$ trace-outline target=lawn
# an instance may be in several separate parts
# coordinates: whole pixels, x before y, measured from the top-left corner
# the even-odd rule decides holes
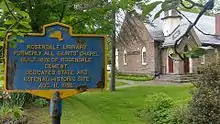
[[[167,94],[175,100],[179,104],[185,104],[190,98],[189,92],[191,88],[188,84],[183,86],[149,86],[135,87],[119,89],[115,92],[107,92],[85,93],[65,99],[63,102],[63,108],[62,123],[65,124],[145,124],[141,120],[136,117],[137,110],[143,108],[145,103],[145,99],[147,95],[150,95],[154,93],[162,92]],[[33,118],[30,124],[47,124],[51,122],[49,115],[49,108],[43,108],[41,109],[32,109],[27,111],[28,115],[31,115]]]
[[[127,85],[129,84],[122,82],[116,82],[116,86],[120,86]],[[110,85],[110,81],[107,82],[107,86],[109,89]]]

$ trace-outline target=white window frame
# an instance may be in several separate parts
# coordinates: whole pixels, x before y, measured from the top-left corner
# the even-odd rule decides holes
[[[144,51],[146,54],[146,47],[143,47],[141,51],[141,59],[142,65],[146,65],[147,64],[145,59],[145,63],[144,61],[144,53],[143,55]]]
[[[201,64],[205,64],[205,56],[204,54],[201,58]]]
[[[127,60],[126,62],[127,58],[127,52],[128,51],[124,50],[123,57],[124,65],[127,65]],[[125,59],[125,57],[126,57],[126,58]]]

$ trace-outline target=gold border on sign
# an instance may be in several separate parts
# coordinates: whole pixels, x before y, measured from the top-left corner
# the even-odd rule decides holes
[[[75,89],[63,89],[41,90],[7,90],[6,86],[7,80],[7,71],[8,53],[8,37],[10,36],[10,32],[7,36],[5,43],[5,47],[4,49],[5,53],[4,60],[5,58],[4,70],[5,72],[4,77],[3,90],[9,92],[25,92],[29,93],[43,97],[50,99],[56,91],[59,91],[61,95],[61,98],[67,98],[67,97],[75,95],[80,93],[80,91]],[[105,78],[104,83],[105,85],[104,90],[108,89],[107,88],[107,44],[106,37],[105,35],[89,34],[76,34],[72,33],[72,27],[68,25],[59,22],[55,22],[53,23],[47,24],[43,26],[43,30],[42,33],[28,33],[24,36],[45,36],[47,27],[51,27],[55,25],[59,25],[59,26],[68,28],[69,30],[69,35],[72,36],[92,37],[100,37],[104,39],[104,54],[105,60],[104,64],[105,68]],[[103,88],[96,88],[92,89],[88,89],[87,91],[90,92],[99,91]]]

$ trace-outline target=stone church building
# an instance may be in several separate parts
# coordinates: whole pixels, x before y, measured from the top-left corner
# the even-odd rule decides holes
[[[171,59],[170,55],[175,52],[173,48],[176,39],[177,39],[184,34],[190,24],[190,22],[194,22],[198,14],[197,13],[193,13],[181,11],[182,14],[180,14],[174,10],[167,11],[169,12],[162,13],[160,17],[153,21],[151,17],[144,19],[134,13],[126,13],[121,24],[120,30],[118,34],[116,56],[116,67],[118,72],[138,74],[154,74],[155,72],[159,72],[163,74],[180,74],[197,73],[199,67],[211,61],[215,61],[218,57],[218,53],[220,49],[220,37],[212,36],[207,34],[220,35],[220,14],[216,14],[215,16],[202,16],[195,27],[193,27],[188,36],[182,38],[178,44],[178,51],[182,52],[190,50],[195,47],[200,47],[206,49],[207,53],[201,57],[196,59],[188,58],[184,61]],[[154,15],[158,8],[156,8],[150,15]]]

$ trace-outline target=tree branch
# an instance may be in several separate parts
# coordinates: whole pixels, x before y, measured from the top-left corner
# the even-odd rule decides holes
[[[63,5],[62,11],[60,17],[59,22],[62,22],[62,20],[64,17],[64,16],[66,5]]]
[[[199,7],[204,8],[204,5],[197,3],[191,0],[185,0],[195,6]]]
[[[4,1],[9,12],[13,17],[17,22],[18,20],[13,13],[9,6],[7,2],[7,0],[4,0]]]
[[[193,4],[190,6],[186,6],[183,2],[183,0],[181,0],[181,4],[184,8],[188,9],[192,9],[195,5]]]
[[[214,37],[220,37],[220,35],[210,34],[203,31],[195,25],[194,27],[200,32],[205,35],[213,36]],[[175,10],[180,14],[185,18],[186,18],[187,21],[191,24],[192,24],[194,23],[187,18],[189,17],[186,17],[183,13],[178,10]]]
[[[194,22],[190,24],[185,33],[175,41],[174,48],[175,53],[181,58],[179,59],[185,60],[185,59],[177,50],[177,46],[179,41],[181,40],[186,36],[187,36],[190,31],[197,23],[202,16],[206,11],[211,9],[212,8],[214,7],[212,6],[214,1],[213,0],[209,0],[205,5],[203,8],[203,9],[199,14]],[[186,0],[190,2],[192,0]],[[193,0],[192,2],[194,3]]]

